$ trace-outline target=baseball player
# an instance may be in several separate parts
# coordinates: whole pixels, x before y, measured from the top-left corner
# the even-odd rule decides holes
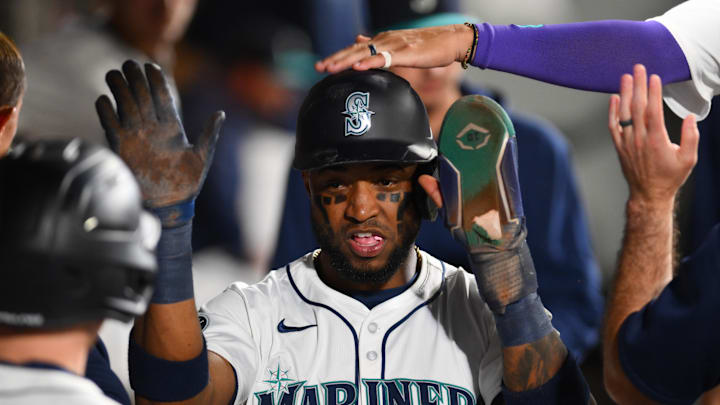
[[[23,102],[26,80],[23,60],[18,50],[9,38],[0,32],[0,159],[7,153],[15,136],[21,107]],[[117,376],[110,368],[109,357],[103,341],[99,337],[97,342],[91,349],[87,357],[88,361],[85,370],[85,376],[97,384],[106,395],[123,404],[130,405],[130,399]]]
[[[96,385],[83,377],[90,348],[94,346],[103,319],[112,318],[127,321],[143,313],[150,298],[156,263],[153,251],[160,233],[158,220],[142,209],[140,191],[130,171],[119,158],[106,149],[87,145],[78,140],[68,142],[49,142],[20,145],[0,162],[0,342],[0,404],[119,404],[104,395]]]
[[[372,38],[359,36],[356,43],[318,62],[315,67],[320,71],[337,72],[348,68],[361,69],[376,68],[386,65],[416,67],[445,66],[456,61],[486,69],[500,70],[572,88],[613,93],[618,91],[618,77],[630,71],[635,63],[644,63],[649,73],[658,74],[665,85],[665,102],[681,119],[692,113],[703,119],[709,114],[711,97],[720,93],[720,43],[717,39],[717,27],[720,23],[720,3],[715,0],[688,0],[671,9],[664,14],[644,22],[617,20],[550,25],[492,25],[488,23],[472,25],[451,25],[421,29],[384,32]],[[367,44],[374,44],[377,54],[372,56]]]
[[[474,99],[457,107],[446,135],[441,135],[440,187],[433,176],[438,152],[420,99],[406,81],[387,71],[347,72],[327,77],[312,88],[300,110],[294,166],[301,170],[313,205],[310,213],[321,248],[269,274],[264,281],[248,287],[233,285],[203,306],[198,315],[192,293],[190,232],[194,197],[199,193],[224,114],[215,113],[195,146],[188,144],[160,68],[145,64],[145,75],[138,64],[128,61],[121,71],[108,72],[107,80],[117,104],[117,113],[106,95],[95,103],[110,142],[129,164],[141,184],[145,201],[162,218],[163,230],[158,250],[159,272],[155,292],[147,314],[136,321],[130,344],[131,383],[138,397],[149,402],[287,404],[395,404],[586,403],[592,400],[582,375],[560,339],[536,293],[537,282],[527,246],[516,178],[514,133],[505,113],[494,102]],[[446,220],[454,235],[468,247],[475,276],[435,259],[413,246],[421,217],[435,216],[431,202],[446,209]]]

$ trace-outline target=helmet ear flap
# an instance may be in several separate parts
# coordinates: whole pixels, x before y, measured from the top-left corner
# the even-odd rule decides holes
[[[418,165],[414,179],[414,188],[415,192],[413,194],[416,206],[422,218],[431,221],[435,221],[438,215],[438,207],[418,182],[419,177],[424,174],[429,175],[439,180],[439,178],[436,159],[431,162],[426,164]]]

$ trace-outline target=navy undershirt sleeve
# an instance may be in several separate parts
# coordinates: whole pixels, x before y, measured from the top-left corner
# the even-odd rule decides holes
[[[127,392],[116,374],[111,370],[110,365],[109,356],[105,346],[102,340],[98,338],[96,345],[92,347],[89,353],[86,370],[86,378],[94,382],[103,392],[106,396],[124,405],[131,405],[129,396]]]
[[[720,306],[720,223],[714,227],[705,241],[693,255],[683,260],[677,276],[662,292],[658,298],[627,318],[618,333],[619,360],[627,376],[637,388],[651,398],[666,404],[691,404],[704,392],[718,385],[720,381],[720,326],[717,313]]]
[[[658,74],[665,84],[691,79],[690,71],[684,54],[672,35],[663,25],[655,21],[606,20],[564,24],[529,26],[478,24],[478,42],[472,64],[477,67],[507,72],[571,88],[612,93],[617,92],[621,75],[632,72],[633,64],[641,63],[645,65],[649,74]]]

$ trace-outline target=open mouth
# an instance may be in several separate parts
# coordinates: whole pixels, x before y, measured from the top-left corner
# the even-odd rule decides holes
[[[385,238],[378,233],[370,232],[355,232],[350,235],[349,244],[354,253],[359,256],[368,258],[376,256],[380,254],[385,245]]]

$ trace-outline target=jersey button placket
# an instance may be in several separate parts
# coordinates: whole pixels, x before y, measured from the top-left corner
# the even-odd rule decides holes
[[[360,344],[361,354],[360,352],[361,372],[362,378],[380,378],[381,370],[380,354],[382,335],[380,332],[380,327],[377,322],[370,321],[363,324],[363,333],[361,333],[361,340]]]

